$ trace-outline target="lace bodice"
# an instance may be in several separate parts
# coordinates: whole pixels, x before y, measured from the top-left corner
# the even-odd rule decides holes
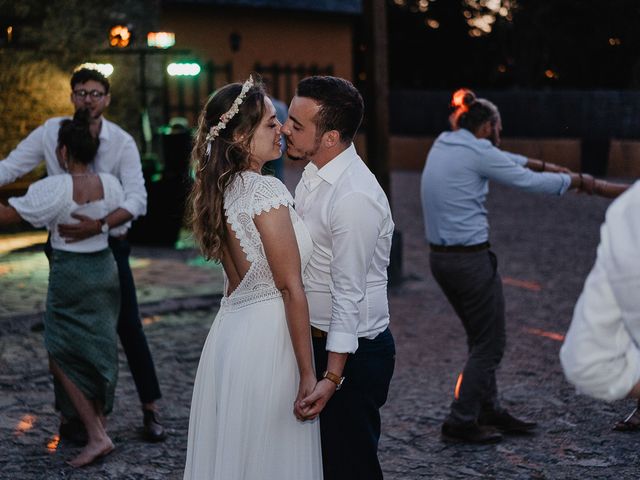
[[[224,193],[224,207],[226,218],[235,234],[246,257],[251,266],[238,286],[231,294],[223,298],[223,305],[236,308],[281,296],[280,291],[276,288],[271,271],[266,258],[260,235],[253,221],[254,216],[285,205],[289,210],[300,253],[302,271],[310,259],[313,248],[312,240],[304,224],[293,208],[293,198],[282,182],[274,177],[264,176],[254,172],[245,171],[237,175]],[[227,282],[225,276],[225,293],[227,290]]]

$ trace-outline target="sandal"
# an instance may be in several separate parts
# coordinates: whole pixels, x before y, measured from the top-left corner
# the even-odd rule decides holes
[[[613,430],[617,431],[628,432],[640,431],[640,412],[638,408],[635,408],[625,419],[618,422],[614,425]]]

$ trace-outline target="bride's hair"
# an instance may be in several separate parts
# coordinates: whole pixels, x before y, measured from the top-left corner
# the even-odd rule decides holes
[[[209,98],[199,118],[195,141],[191,156],[196,178],[190,196],[190,224],[204,256],[208,259],[221,260],[224,240],[226,235],[226,224],[223,206],[223,197],[225,190],[237,173],[248,169],[250,165],[250,146],[252,138],[265,112],[264,102],[265,94],[263,86],[258,83],[247,90],[238,107],[238,111],[227,121],[221,117],[232,109],[237,98],[241,95],[243,84],[233,83],[220,88]],[[224,128],[219,128],[220,122],[224,123]]]

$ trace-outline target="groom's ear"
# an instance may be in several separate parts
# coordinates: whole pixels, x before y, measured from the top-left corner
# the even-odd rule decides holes
[[[338,131],[336,130],[330,130],[323,135],[323,142],[326,148],[331,148],[335,146],[339,143],[340,143],[340,135]]]

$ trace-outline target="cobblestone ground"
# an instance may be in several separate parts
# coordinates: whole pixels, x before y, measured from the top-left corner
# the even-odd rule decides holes
[[[594,259],[600,225],[609,200],[569,194],[560,198],[533,195],[494,186],[489,201],[493,249],[498,255],[507,304],[508,346],[498,378],[502,403],[513,412],[540,422],[536,435],[507,438],[500,444],[487,447],[442,444],[438,428],[447,412],[457,374],[465,359],[465,341],[461,325],[429,274],[418,194],[419,174],[398,172],[393,174],[394,217],[403,237],[405,282],[390,292],[393,330],[397,346],[397,365],[387,405],[383,408],[383,434],[380,445],[380,455],[387,480],[482,478],[487,479],[637,479],[640,434],[613,433],[610,426],[633,407],[632,400],[606,404],[575,395],[573,388],[564,381],[558,359],[562,336],[570,323],[572,309]],[[148,315],[145,327],[159,373],[163,394],[162,417],[171,434],[164,444],[147,444],[139,437],[140,412],[129,370],[122,354],[116,404],[107,426],[117,449],[104,460],[76,472],[63,462],[77,450],[52,441],[57,430],[57,417],[51,405],[52,391],[41,334],[11,323],[11,329],[1,329],[7,317],[0,317],[0,416],[0,479],[180,479],[184,460],[191,389],[202,345],[216,309],[190,310],[188,300],[178,312]],[[156,270],[152,278],[172,278],[171,272]],[[182,287],[187,293],[190,276],[185,273]],[[140,259],[149,252],[134,251]]]

